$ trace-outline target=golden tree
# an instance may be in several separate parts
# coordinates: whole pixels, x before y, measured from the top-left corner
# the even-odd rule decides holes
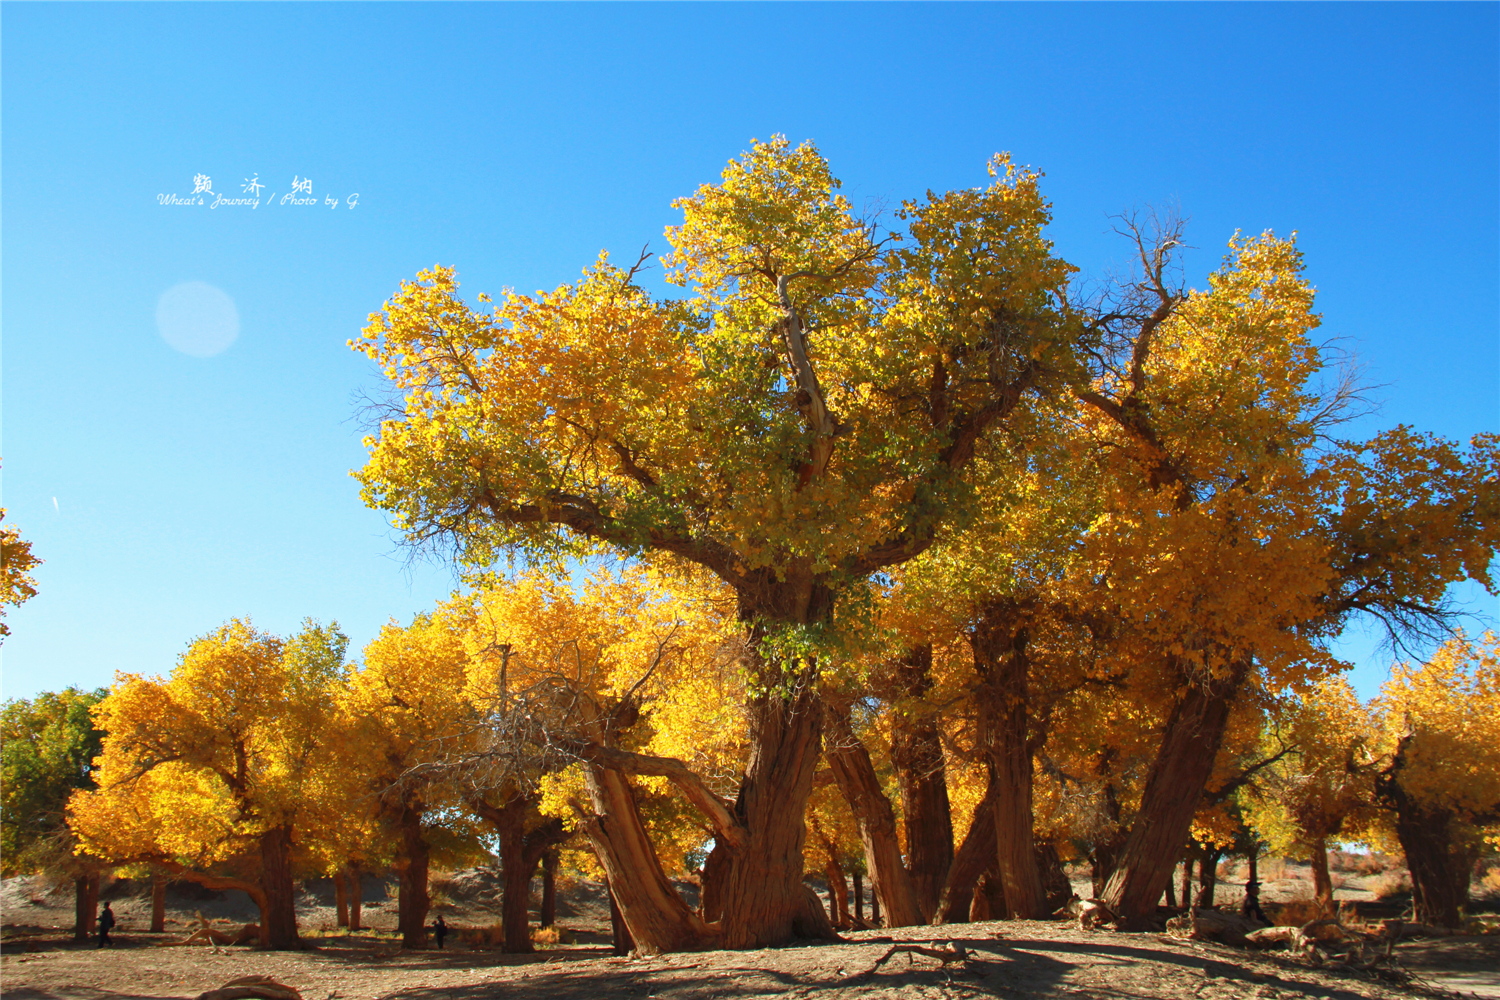
[[[191,643],[168,679],[123,675],[96,710],[99,727],[105,731],[97,789],[73,794],[68,819],[86,853],[120,863],[149,862],[210,887],[243,889],[260,908],[260,945],[274,950],[299,947],[293,881],[309,841],[339,825],[352,807],[335,753],[339,738],[336,704],[345,673],[343,656],[347,641],[335,624],[324,627],[310,621],[289,641],[254,629],[248,621],[234,620]]]
[[[1473,861],[1485,841],[1500,845],[1500,637],[1487,632],[1477,644],[1460,635],[1449,640],[1423,665],[1398,664],[1374,705],[1378,734],[1375,746],[1378,771],[1375,782],[1376,803],[1388,815],[1384,825],[1393,826],[1411,871],[1417,919],[1443,927],[1459,927],[1468,904]]]
[[[510,294],[488,315],[461,303],[451,269],[425,271],[374,314],[359,344],[404,395],[404,404],[369,441],[370,460],[360,475],[368,503],[387,510],[413,543],[453,540],[463,561],[481,567],[512,546],[540,559],[604,545],[626,554],[658,552],[705,567],[734,589],[755,657],[747,704],[750,756],[736,803],[724,889],[722,941],[735,948],[785,941],[801,921],[820,926],[801,884],[804,820],[822,728],[815,681],[835,604],[846,588],[920,553],[968,500],[966,474],[976,446],[1041,386],[1072,370],[1072,331],[1062,303],[1069,266],[1054,257],[1041,231],[1049,216],[1034,174],[996,158],[990,187],[932,196],[902,211],[909,237],[903,245],[854,214],[817,150],[776,138],[730,163],[721,181],[679,201],[684,223],[670,229],[669,278],[693,290],[688,301],[652,301],[626,272],[601,259],[579,282],[533,296]]]

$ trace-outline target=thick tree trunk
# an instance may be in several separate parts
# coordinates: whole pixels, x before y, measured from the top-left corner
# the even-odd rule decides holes
[[[508,953],[532,953],[534,949],[529,932],[529,906],[532,869],[525,863],[524,836],[524,814],[517,810],[508,817],[508,822],[498,831],[503,875],[502,910],[503,948]]]
[[[1326,841],[1320,837],[1313,845],[1310,856],[1310,864],[1314,885],[1314,898],[1326,916],[1334,913],[1334,890],[1329,869]]]
[[[1215,895],[1217,880],[1217,871],[1218,865],[1225,852],[1219,848],[1212,848],[1207,851],[1199,862],[1199,884],[1200,888],[1195,904],[1200,908],[1212,908],[1215,904]]]
[[[933,919],[954,855],[952,820],[946,780],[944,755],[936,715],[923,707],[922,700],[931,688],[931,644],[925,644],[907,651],[895,665],[895,680],[899,701],[892,725],[892,757],[901,797],[906,844],[906,865],[925,923]]]
[[[347,886],[344,872],[336,871],[332,878],[335,890],[335,897],[337,920],[337,926],[343,928],[349,928],[349,914]]]
[[[279,826],[266,831],[260,838],[261,874],[260,882],[264,897],[260,925],[260,945],[264,950],[292,950],[301,948],[295,913],[295,887],[292,864],[292,829],[286,826]]]
[[[357,867],[350,865],[344,875],[348,882],[349,908],[349,928],[352,933],[362,929],[362,875]]]
[[[591,765],[584,771],[592,805],[591,811],[578,806],[579,824],[589,839],[608,882],[634,949],[647,955],[701,948],[717,939],[715,929],[689,907],[666,878],[639,814],[636,798],[626,776],[618,770]]]
[[[730,866],[724,880],[723,946],[745,950],[781,944],[795,937],[836,937],[816,896],[803,882],[805,830],[804,816],[821,747],[822,705],[811,685],[812,677],[804,675],[790,696],[772,692],[755,698],[749,706],[751,752],[734,810],[744,830],[744,843],[730,848]]]
[[[1171,880],[1183,844],[1189,839],[1191,824],[1221,746],[1232,702],[1248,669],[1248,664],[1237,664],[1228,678],[1211,683],[1193,679],[1168,719],[1161,746],[1149,772],[1140,807],[1102,900],[1129,927],[1145,927],[1154,919],[1156,903]]]
[[[426,948],[428,934],[425,922],[430,906],[428,886],[430,847],[423,836],[422,823],[422,811],[408,805],[404,807],[398,821],[398,828],[401,840],[397,866],[398,876],[398,929],[401,934],[403,947],[413,949]]]
[[[857,870],[852,873],[853,909],[854,921],[861,926],[864,922],[863,907],[863,881],[862,874]]]
[[[878,927],[883,926],[878,885],[874,878],[871,878],[870,897],[871,921],[872,925]]]
[[[1468,906],[1472,859],[1453,836],[1453,815],[1446,809],[1425,807],[1409,794],[1402,783],[1402,773],[1406,765],[1406,755],[1416,736],[1412,732],[1400,737],[1390,767],[1376,778],[1376,793],[1379,803],[1396,812],[1396,829],[1412,879],[1415,917],[1417,921],[1450,928],[1460,927],[1463,913]]]
[[[557,889],[556,877],[559,860],[558,851],[549,849],[542,856],[542,893],[540,915],[540,926],[547,927],[555,926],[556,920]]]
[[[847,707],[830,698],[826,710],[829,732],[825,753],[840,790],[853,812],[865,851],[866,865],[872,881],[872,899],[882,899],[887,915],[887,926],[909,926],[924,922],[912,880],[903,864],[893,809],[881,786],[867,750],[853,731]],[[872,918],[878,920],[879,912],[872,909]]]
[[[1451,813],[1446,810],[1418,808],[1404,793],[1400,798],[1403,807],[1397,814],[1397,832],[1413,882],[1413,901],[1416,921],[1446,928],[1460,928],[1469,902],[1469,892],[1471,859],[1464,850],[1453,843]]]
[[[1039,872],[1036,866],[1033,827],[1032,743],[1030,737],[1027,631],[1008,607],[987,608],[971,636],[976,668],[981,676],[980,709],[986,721],[983,736],[996,786],[994,805],[996,851],[1010,919],[1036,919],[1045,915],[1045,897]]]
[[[610,908],[612,935],[612,950],[619,955],[626,955],[634,950],[634,943],[616,898],[610,886],[609,879],[605,879],[606,892],[610,901]]]
[[[994,863],[997,856],[994,815],[995,801],[998,791],[996,779],[992,770],[985,795],[976,807],[969,829],[952,863],[933,923],[965,922],[969,919],[976,884],[986,869]]]
[[[152,904],[150,929],[152,933],[165,933],[165,906],[167,883],[167,876],[161,872],[152,872]]]
[[[85,942],[94,934],[96,925],[100,877],[96,872],[75,877],[75,917],[74,942]]]

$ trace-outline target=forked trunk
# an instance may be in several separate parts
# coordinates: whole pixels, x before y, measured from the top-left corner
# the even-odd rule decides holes
[[[165,927],[165,904],[167,881],[165,874],[158,872],[154,872],[152,878],[152,898],[151,921],[150,929],[152,933],[164,933]]]
[[[1248,670],[1248,663],[1235,664],[1228,679],[1210,682],[1193,679],[1168,718],[1161,746],[1149,772],[1140,807],[1101,900],[1130,927],[1146,927],[1154,916],[1156,903],[1169,884],[1184,843],[1189,839],[1192,820],[1201,802],[1206,784],[1221,746],[1232,703]]]
[[[952,863],[933,923],[963,922],[970,919],[975,887],[984,871],[996,862],[997,852],[995,833],[994,801],[999,790],[992,770],[985,795],[975,809],[970,827]]]
[[[350,865],[344,876],[348,883],[349,907],[349,928],[351,932],[362,930],[362,876],[357,867]]]
[[[981,679],[980,710],[985,721],[983,736],[996,786],[993,810],[997,858],[1007,906],[1007,915],[1012,919],[1036,919],[1045,915],[1045,894],[1035,860],[1033,833],[1033,787],[1029,708],[1027,631],[1006,608],[999,607],[985,610],[971,637],[976,667]]]
[[[1328,862],[1328,854],[1325,840],[1320,838],[1314,843],[1310,857],[1310,864],[1314,885],[1314,898],[1325,915],[1333,914],[1334,908],[1334,892]]]
[[[906,864],[924,921],[930,923],[936,911],[954,856],[952,820],[946,780],[944,754],[936,716],[923,708],[922,700],[931,688],[931,644],[924,644],[907,651],[895,665],[896,685],[902,704],[892,721],[892,757],[902,801],[906,844]]]
[[[821,746],[822,712],[820,700],[813,691],[810,675],[794,679],[794,694],[768,693],[753,699],[749,706],[751,752],[734,810],[744,832],[744,843],[730,849],[730,866],[724,878],[722,928],[723,946],[739,950],[779,945],[795,937],[836,938],[818,896],[803,883],[805,830],[804,815]]]
[[[825,869],[825,877],[828,883],[830,920],[837,926],[849,926],[848,889],[844,874],[835,857],[830,852]]]
[[[618,770],[591,765],[584,772],[593,810],[576,809],[580,826],[589,839],[610,886],[612,902],[619,908],[621,922],[637,952],[646,955],[703,948],[716,939],[715,930],[687,905],[666,877],[639,815],[636,798],[626,776]]]
[[[852,729],[847,706],[829,698],[825,708],[829,729],[825,753],[841,792],[851,808],[863,842],[867,868],[872,880],[872,899],[882,899],[887,915],[887,926],[908,926],[923,923],[914,885],[903,863],[893,810],[875,771],[868,752]],[[878,921],[880,911],[872,909],[872,919]]]
[[[74,942],[86,942],[95,933],[100,877],[96,872],[77,876],[74,880],[75,894],[75,915]]]
[[[260,838],[261,873],[260,884],[264,896],[260,924],[260,947],[270,950],[293,950],[301,947],[296,921],[295,904],[295,887],[292,864],[292,829],[287,826],[279,826],[266,831]]]
[[[422,811],[406,805],[398,821],[401,844],[398,865],[398,929],[401,934],[403,948],[423,949],[428,941],[425,920],[430,907],[428,888],[429,860],[430,849],[422,834]]]

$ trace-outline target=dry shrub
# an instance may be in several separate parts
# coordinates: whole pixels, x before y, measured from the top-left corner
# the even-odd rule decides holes
[[[1385,901],[1409,895],[1412,890],[1412,883],[1409,873],[1404,870],[1388,870],[1370,880],[1367,884],[1367,888],[1371,891],[1378,900]]]
[[[1286,858],[1267,858],[1259,867],[1259,877],[1262,882],[1278,881],[1286,878],[1288,868]]]
[[[1394,866],[1393,860],[1387,855],[1373,852],[1360,855],[1355,855],[1356,860],[1350,867],[1355,873],[1366,876],[1381,874]]]
[[[1246,867],[1243,862],[1231,860],[1224,860],[1219,862],[1216,871],[1217,880],[1223,881],[1238,880],[1242,878],[1240,873]]]
[[[471,928],[454,928],[453,932],[459,942],[472,948],[495,947],[502,947],[504,940],[504,930],[502,922],[498,921],[491,925]]]
[[[561,939],[561,935],[555,926],[533,928],[530,934],[531,941],[535,945],[557,945]]]
[[[1362,855],[1352,852],[1341,850],[1333,850],[1328,853],[1328,864],[1331,872],[1346,872],[1357,871]]]
[[[1323,907],[1313,898],[1292,900],[1279,904],[1272,915],[1274,926],[1301,926],[1324,917]]]

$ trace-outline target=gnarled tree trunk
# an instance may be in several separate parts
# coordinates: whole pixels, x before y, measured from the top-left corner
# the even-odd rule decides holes
[[[272,950],[292,950],[301,948],[295,913],[295,888],[292,863],[292,829],[287,826],[278,826],[266,831],[260,839],[261,874],[260,883],[264,894],[260,925],[260,942],[262,948]]]
[[[997,857],[1008,913],[1010,919],[1034,919],[1045,915],[1045,895],[1036,862],[1033,835],[1033,749],[1030,736],[1028,633],[1011,606],[998,604],[985,608],[971,636],[976,667],[981,679],[980,708],[985,724],[982,735],[995,781],[994,816]]]
[[[74,877],[75,899],[75,915],[74,942],[86,942],[95,932],[100,881],[99,873],[89,873]]]
[[[397,865],[398,877],[398,928],[402,936],[403,947],[415,949],[425,948],[427,941],[427,930],[425,920],[430,907],[428,888],[429,860],[430,849],[422,834],[422,811],[409,805],[403,808],[398,820],[398,826],[401,842]]]
[[[1417,921],[1450,928],[1458,927],[1469,901],[1470,867],[1472,860],[1453,835],[1454,817],[1448,809],[1427,806],[1415,799],[1401,782],[1407,753],[1416,735],[1408,732],[1399,739],[1390,766],[1376,778],[1375,790],[1379,802],[1396,813],[1396,829],[1412,879],[1414,908]]]
[[[934,923],[964,922],[969,920],[976,884],[987,868],[995,863],[997,855],[994,818],[995,798],[998,793],[994,772],[992,768],[985,795],[975,809],[970,826],[949,870],[949,874],[941,895]]]
[[[900,707],[892,721],[892,758],[902,802],[906,844],[906,866],[925,922],[932,921],[954,856],[952,820],[946,781],[944,752],[935,714],[922,708],[922,701],[932,686],[931,673],[932,649],[929,643],[909,649],[893,666]]]
[[[833,937],[833,931],[820,902],[803,882],[805,833],[804,815],[821,746],[822,706],[811,686],[811,676],[796,679],[792,694],[768,693],[753,699],[749,707],[751,752],[734,811],[744,831],[743,844],[730,846],[730,868],[724,877],[723,946],[731,948],[761,948],[782,943],[794,937]]]
[[[716,930],[688,906],[665,876],[639,814],[636,798],[625,774],[615,769],[591,764],[584,773],[592,807],[590,811],[576,805],[580,826],[589,839],[608,880],[612,898],[635,949],[645,955],[706,947],[717,938]]]
[[[1221,746],[1232,703],[1248,670],[1248,663],[1235,663],[1226,679],[1210,681],[1188,675],[1187,692],[1179,698],[1167,722],[1160,747],[1149,772],[1140,807],[1105,890],[1103,902],[1129,926],[1144,927],[1154,916],[1156,904],[1169,884],[1184,843],[1189,839],[1191,825]]]
[[[840,790],[853,812],[864,846],[867,870],[871,875],[873,891],[884,903],[888,926],[909,926],[924,922],[914,886],[902,860],[893,809],[881,786],[867,750],[852,729],[847,706],[830,696],[826,701],[826,714],[829,726],[829,738],[825,747],[825,753]]]

